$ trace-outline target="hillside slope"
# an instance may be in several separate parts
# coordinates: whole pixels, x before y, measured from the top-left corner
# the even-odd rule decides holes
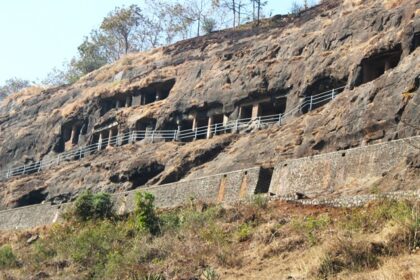
[[[298,112],[287,118],[282,126],[256,129],[251,133],[228,134],[191,142],[165,142],[151,143],[144,141],[119,147],[111,147],[78,161],[68,162],[36,174],[16,177],[0,182],[1,208],[15,207],[44,201],[66,201],[84,188],[114,192],[152,184],[158,184],[257,165],[271,167],[279,160],[344,149],[361,145],[419,135],[420,116],[418,107],[420,103],[420,49],[420,2],[415,0],[400,1],[390,0],[347,1],[327,1],[296,16],[278,16],[268,21],[264,27],[221,31],[143,53],[131,54],[84,77],[75,84],[47,90],[34,89],[21,92],[3,100],[0,107],[0,170],[54,157],[60,152],[97,142],[101,131],[113,125],[121,133],[136,129],[176,129],[179,124],[189,129],[193,120],[206,126],[208,116],[215,115],[234,120],[244,115],[246,104],[268,98],[280,104],[282,112],[287,112],[318,93],[344,86],[345,90],[329,103],[310,112]],[[161,95],[160,99],[140,106],[139,93],[147,100],[151,95]],[[73,129],[78,135],[76,141],[71,135]]]

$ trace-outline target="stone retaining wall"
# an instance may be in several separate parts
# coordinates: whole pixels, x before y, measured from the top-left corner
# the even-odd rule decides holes
[[[155,197],[155,203],[158,208],[170,208],[179,206],[193,199],[209,203],[231,203],[238,200],[247,198],[255,192],[261,180],[260,177],[261,168],[254,168],[215,175],[168,184],[138,189],[128,192],[113,194],[113,198],[117,212],[121,214],[134,211],[134,198],[136,192],[141,191],[152,193]],[[64,211],[70,204],[55,205],[47,204],[36,205],[0,211],[0,230],[4,230],[28,228],[51,224],[60,220]]]
[[[413,145],[420,146],[420,136],[407,139],[379,144],[304,158],[288,160],[279,164],[275,169],[271,178],[271,171],[259,167],[222,174],[215,175],[168,184],[139,189],[123,193],[114,194],[113,198],[117,212],[121,214],[134,211],[134,194],[139,191],[154,193],[156,206],[160,208],[170,208],[179,206],[193,199],[209,203],[231,203],[248,197],[257,192],[268,192],[284,199],[292,197],[297,193],[302,193],[313,198],[319,197],[338,189],[357,185],[365,187],[367,180],[377,179],[406,159],[407,155],[414,151],[418,151]],[[41,204],[20,208],[0,211],[0,230],[27,228],[50,224],[60,220],[63,212],[70,204],[57,205]],[[378,197],[372,195],[367,195],[348,198],[298,200],[303,204],[324,204],[342,207],[358,206]],[[419,191],[412,192],[391,193],[388,198],[411,198],[420,199]]]
[[[321,205],[344,208],[358,207],[362,206],[371,201],[387,199],[390,200],[408,200],[413,201],[420,200],[420,191],[419,190],[415,191],[401,191],[378,194],[359,195],[348,197],[343,197],[332,199],[325,198],[315,199],[297,199],[293,197],[289,196],[285,197],[273,197],[270,199],[276,200],[280,200],[297,203],[304,205]]]
[[[417,137],[378,144],[309,157],[289,160],[279,163],[275,168],[270,186],[269,192],[276,195],[283,196],[293,195],[297,193],[301,193],[309,197],[314,198],[339,190],[349,189],[357,187],[367,186],[404,161],[411,152],[418,151],[413,145],[420,147],[420,137]]]

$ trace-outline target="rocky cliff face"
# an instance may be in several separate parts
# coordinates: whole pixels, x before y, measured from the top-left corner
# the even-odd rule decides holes
[[[172,182],[180,179],[233,170],[256,165],[270,166],[282,159],[309,155],[411,136],[419,134],[420,75],[420,2],[415,0],[397,1],[370,0],[366,1],[327,1],[296,16],[278,16],[266,21],[261,28],[244,27],[237,30],[226,30],[143,53],[132,54],[111,65],[106,66],[84,77],[75,84],[47,90],[30,89],[7,98],[0,103],[0,170],[53,157],[68,149],[98,142],[102,132],[122,133],[137,129],[190,129],[193,122],[207,125],[207,118],[213,116],[231,120],[247,116],[246,106],[260,102],[262,112],[286,113],[314,95],[338,87],[345,87],[344,91],[329,103],[309,112],[303,110],[288,117],[282,126],[265,127],[191,142],[152,142],[145,140],[119,147],[111,147],[78,161],[66,162],[37,174],[15,177],[0,183],[1,201],[2,208],[38,203],[44,200],[59,201],[73,197],[81,189],[116,191],[131,189],[146,185]],[[279,106],[266,105],[267,99]]]

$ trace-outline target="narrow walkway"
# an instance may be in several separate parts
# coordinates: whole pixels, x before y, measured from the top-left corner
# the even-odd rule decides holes
[[[152,142],[156,140],[181,141],[193,141],[198,139],[209,138],[214,135],[226,133],[235,133],[251,126],[259,128],[265,125],[274,125],[272,124],[282,125],[286,118],[306,108],[310,111],[318,107],[335,98],[345,87],[341,87],[312,96],[308,96],[303,103],[283,114],[272,115],[238,119],[223,123],[209,123],[209,125],[186,130],[136,130],[122,134],[116,134],[110,133],[108,139],[99,138],[97,143],[73,149],[59,154],[54,159],[43,160],[29,164],[13,168],[0,172],[0,180],[6,180],[11,177],[36,173],[44,170],[49,167],[60,164],[60,162],[71,160],[78,160],[89,155],[100,151],[108,146],[120,146],[142,140],[148,139]]]

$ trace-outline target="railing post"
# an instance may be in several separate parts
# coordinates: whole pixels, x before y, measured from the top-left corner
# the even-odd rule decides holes
[[[60,153],[57,158],[57,164],[61,163],[60,162]]]
[[[152,143],[154,142],[154,138],[155,130],[153,130],[151,139]]]
[[[278,125],[280,126],[281,125],[282,117],[282,113],[280,113],[279,116]]]
[[[261,117],[260,115],[257,119],[257,128],[259,129],[261,125]]]
[[[308,111],[311,111],[313,106],[313,96],[310,96],[310,100],[309,109]]]
[[[37,171],[39,173],[41,170],[42,163],[40,160],[39,162],[38,165],[39,163]]]
[[[11,172],[10,168],[9,168],[6,174],[6,178],[7,180],[10,176],[10,172]]]
[[[197,134],[198,130],[199,129],[195,128],[194,139],[193,138],[194,142],[197,138]]]
[[[26,171],[26,163],[23,167],[22,175],[24,175]]]
[[[234,133],[237,133],[238,131],[238,124],[239,120],[237,119],[235,120]]]
[[[131,131],[130,135],[129,136],[129,144],[130,144],[134,143],[135,131]]]
[[[332,90],[332,96],[331,94],[333,100],[335,97],[335,89]]]

